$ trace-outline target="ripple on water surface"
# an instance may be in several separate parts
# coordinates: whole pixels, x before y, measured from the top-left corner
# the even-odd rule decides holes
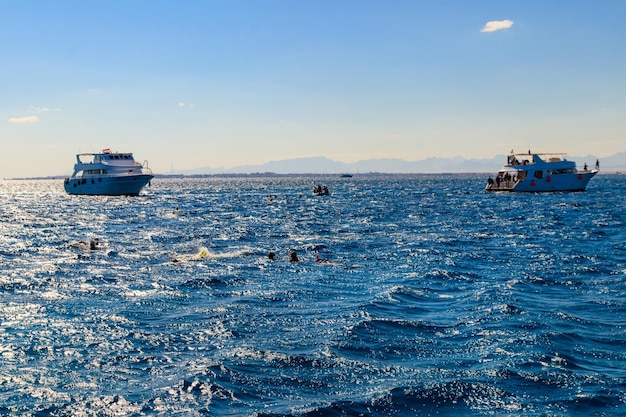
[[[139,198],[67,196],[57,181],[5,181],[0,184],[0,320],[0,413],[7,415],[278,415],[537,415],[621,415],[625,413],[625,305],[626,245],[624,180],[621,176],[597,176],[584,193],[524,194],[483,193],[483,178],[469,175],[361,176],[345,179],[329,177],[158,179]],[[331,196],[313,197],[310,191],[319,182],[329,185]],[[97,251],[81,244],[95,237],[101,239]],[[288,262],[292,249],[298,253],[299,263]],[[269,250],[277,253],[274,262],[266,258]],[[316,255],[331,262],[315,263]]]

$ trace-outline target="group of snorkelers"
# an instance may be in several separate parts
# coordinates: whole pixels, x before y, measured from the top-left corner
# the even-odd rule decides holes
[[[294,250],[292,250],[289,255],[289,261],[292,262],[300,262],[300,260],[297,255],[297,252]],[[318,253],[317,255],[316,253],[316,263],[332,263],[332,261],[325,259],[321,258]],[[276,256],[274,252],[270,251],[268,254],[268,259],[271,260],[275,260]]]
[[[295,250],[292,250],[289,255],[290,261],[291,262],[299,262],[299,259]],[[268,259],[270,260],[274,260],[276,259],[276,255],[275,252],[271,251],[268,254]]]
[[[316,185],[313,189],[313,194],[316,195],[327,195],[329,194],[329,190],[327,186]]]
[[[178,263],[184,260],[199,260],[203,259],[207,257],[208,253],[207,249],[203,248],[198,254],[194,255],[187,256],[186,259],[181,259],[171,255],[170,261],[173,263]],[[87,241],[79,241],[78,244],[81,248],[88,250],[95,250],[99,249],[100,243],[99,238],[95,237]],[[291,250],[289,256],[289,261],[292,262],[300,262],[300,261],[295,250]],[[316,263],[332,263],[332,261],[322,258],[316,253]],[[275,260],[277,255],[271,250],[268,254],[268,260]]]

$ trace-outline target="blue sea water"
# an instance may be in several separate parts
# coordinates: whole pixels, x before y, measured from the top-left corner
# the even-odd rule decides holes
[[[0,416],[326,416],[457,415],[626,416],[626,176],[600,175],[592,180],[586,192],[537,194],[485,193],[483,175],[359,175],[352,178],[324,177],[157,179],[138,197],[90,197],[65,195],[61,181],[3,181],[0,190]],[[314,184],[329,185],[331,196],[315,197],[310,194]],[[91,251],[78,242],[100,238],[100,248]],[[300,262],[289,262],[289,251],[296,249]],[[315,263],[316,254],[333,263]],[[267,259],[269,250],[277,253],[274,262]]]

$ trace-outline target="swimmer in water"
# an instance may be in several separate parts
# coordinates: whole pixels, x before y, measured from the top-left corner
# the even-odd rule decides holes
[[[79,241],[78,244],[81,248],[88,250],[95,250],[99,249],[99,238],[95,237],[97,238],[92,238],[89,242],[83,241]]]
[[[268,254],[268,259],[271,260],[275,260],[275,253],[272,251],[271,250]]]
[[[332,263],[332,261],[325,259],[321,258],[318,253],[317,255],[316,253],[316,263]]]
[[[297,256],[295,249],[294,251],[291,251],[290,256],[290,262],[299,262],[299,260]]]
[[[206,249],[202,249],[198,254],[194,255],[183,255],[179,257],[178,257],[174,254],[170,254],[170,262],[174,263],[178,263],[186,261],[198,261],[203,259],[207,257],[208,255],[208,250]]]

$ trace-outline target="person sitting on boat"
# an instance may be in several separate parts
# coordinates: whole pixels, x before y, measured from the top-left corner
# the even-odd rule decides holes
[[[329,194],[329,190],[327,186],[323,186],[323,188],[322,192],[325,194]]]
[[[585,170],[583,171],[588,171],[588,167],[586,163],[585,162],[583,169]]]
[[[492,176],[489,176],[487,181],[488,187],[488,189],[491,189],[493,187],[494,181],[491,177]]]

